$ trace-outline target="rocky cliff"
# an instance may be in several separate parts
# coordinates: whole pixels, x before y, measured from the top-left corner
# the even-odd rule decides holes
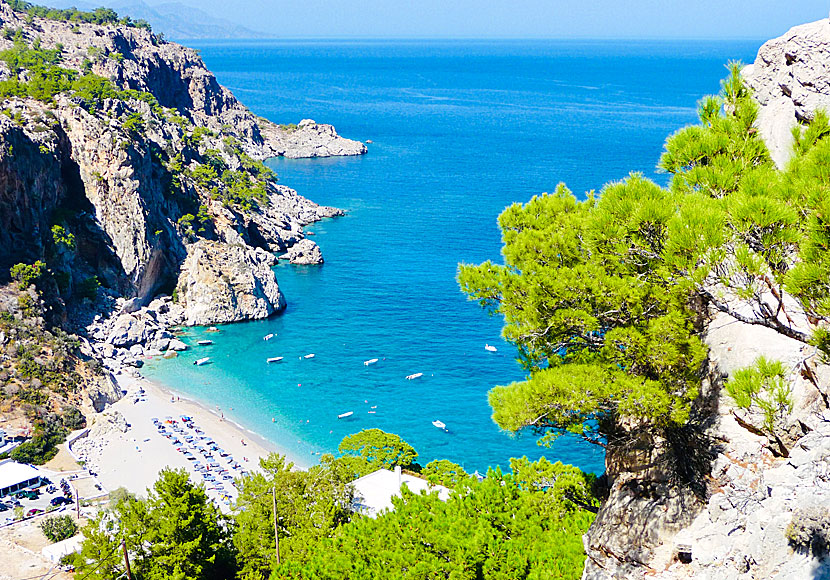
[[[105,296],[134,298],[143,306],[160,293],[177,293],[185,309],[184,320],[192,325],[266,317],[285,305],[264,252],[284,252],[304,237],[303,225],[342,213],[338,209],[321,207],[281,184],[261,160],[278,155],[301,157],[363,154],[364,144],[339,137],[333,127],[306,120],[296,125],[276,125],[251,113],[209,72],[196,51],[165,41],[147,29],[117,22],[92,23],[51,20],[14,12],[6,2],[0,2],[0,93],[4,97],[0,126],[0,273],[14,264],[45,260],[66,304]]]
[[[830,579],[830,564],[826,556],[830,542],[830,366],[817,348],[763,327],[747,324],[713,309],[706,314],[705,339],[709,352],[701,393],[687,427],[667,439],[632,430],[626,444],[610,444],[607,460],[607,496],[592,528],[584,539],[587,555],[583,580],[705,578],[710,580],[743,579]],[[780,38],[769,41],[760,49],[756,62],[742,72],[761,107],[757,125],[778,167],[784,167],[790,155],[793,129],[798,122],[808,123],[818,109],[830,109],[830,23],[826,20],[794,28]],[[783,363],[789,413],[776,419],[774,437],[760,427],[764,418],[737,407],[724,388],[724,382],[762,357]],[[809,321],[796,302],[785,295],[790,325],[803,332],[811,332]]]

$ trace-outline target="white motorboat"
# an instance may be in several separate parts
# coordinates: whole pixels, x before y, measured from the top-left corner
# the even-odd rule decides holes
[[[416,374],[412,374],[405,377],[407,380],[411,380],[419,378],[419,377],[423,376],[423,373],[414,373]]]
[[[432,425],[439,429],[446,430],[446,424],[439,420],[434,420],[433,422],[432,420]]]
[[[267,341],[271,339],[275,336],[273,333],[266,334],[263,338],[264,341]]]
[[[493,345],[485,344],[485,350],[489,351],[490,352],[497,352],[497,348],[494,346]]]
[[[341,419],[349,417],[353,415],[353,411],[349,411],[338,415],[338,419]]]
[[[362,363],[366,366],[368,366],[377,363],[379,359],[378,358],[375,358],[367,360]]]
[[[315,357],[315,355],[314,353],[310,353],[310,354],[305,355],[301,358],[310,359],[311,359]]]
[[[203,346],[212,345],[214,341],[210,340],[199,340],[198,342],[197,340],[197,345]]]
[[[192,363],[197,366],[201,366],[209,362],[210,361],[210,357],[206,357],[198,359],[197,360]]]
[[[267,358],[267,363],[273,363],[277,362],[282,361],[284,357],[270,357],[272,358]]]

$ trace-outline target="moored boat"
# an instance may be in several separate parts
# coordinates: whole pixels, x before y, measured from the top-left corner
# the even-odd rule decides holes
[[[432,421],[432,425],[440,429],[446,430],[446,424],[441,421],[436,419],[437,420]]]
[[[489,351],[490,352],[497,352],[497,348],[494,346],[493,345],[485,344],[485,350]]]
[[[269,340],[275,336],[273,333],[266,334],[263,338],[264,341],[268,341]]]
[[[315,357],[315,355],[314,353],[310,353],[310,354],[305,355],[301,358],[310,359],[311,359]]]
[[[272,358],[267,358],[266,362],[269,363],[273,363],[277,362],[282,361],[284,357],[270,357]]]
[[[214,341],[210,340],[199,340],[198,342],[197,340],[197,345],[203,346],[212,345]]]
[[[201,366],[209,362],[210,361],[210,357],[203,357],[205,358],[201,358],[194,361],[193,364],[197,366]]]
[[[362,363],[366,366],[368,366],[377,363],[379,359],[378,358],[375,358],[367,360]]]
[[[338,419],[341,419],[346,418],[353,415],[353,411],[349,411],[338,415]]]
[[[416,379],[424,375],[422,374],[424,373],[414,373],[416,374],[411,374],[405,377],[407,380],[411,380]]]

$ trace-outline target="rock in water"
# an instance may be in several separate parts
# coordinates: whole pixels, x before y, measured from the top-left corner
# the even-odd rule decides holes
[[[760,49],[754,64],[746,66],[742,72],[745,81],[753,89],[755,98],[761,106],[756,122],[773,159],[779,168],[783,168],[791,155],[793,140],[791,132],[799,120],[809,120],[818,108],[830,111],[830,22],[826,19],[794,27],[781,37],[767,41]]]
[[[273,255],[261,249],[256,249],[240,244],[232,244],[203,240],[188,246],[188,254],[182,268],[177,287],[180,306],[184,307],[186,324],[191,325],[205,325],[266,318],[283,308],[285,303],[271,267],[276,261]]]
[[[309,239],[303,239],[291,247],[285,256],[292,264],[305,265],[323,264],[324,260],[319,245]]]

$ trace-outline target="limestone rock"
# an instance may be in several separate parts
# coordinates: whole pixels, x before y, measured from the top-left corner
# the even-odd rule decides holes
[[[303,239],[291,247],[286,255],[281,257],[288,259],[292,264],[305,265],[312,265],[321,264],[324,262],[321,250],[315,242],[307,239]]]
[[[174,338],[169,341],[168,345],[168,349],[175,352],[179,352],[187,350],[188,346],[180,340]]]
[[[137,316],[130,313],[126,313],[117,317],[114,325],[107,338],[107,342],[117,347],[130,347],[137,344],[146,342],[159,327],[142,316]]]
[[[799,120],[809,120],[817,109],[830,110],[830,22],[826,19],[794,27],[780,37],[767,42],[760,48],[755,63],[744,68],[743,75],[748,85],[753,89],[755,98],[761,106],[757,121],[758,127],[776,164],[782,169],[791,155],[792,141],[791,131]]]
[[[290,158],[313,157],[346,156],[360,155],[367,152],[366,146],[360,142],[342,138],[337,133],[333,126],[325,124],[319,124],[309,119],[304,119],[295,128],[285,129],[273,124],[260,124],[263,134],[269,144],[276,150],[277,154]]]
[[[266,318],[284,307],[285,303],[271,267],[275,262],[273,255],[261,250],[256,250],[243,245],[233,245],[207,241],[201,241],[188,247],[188,257],[183,265],[178,284],[179,303],[185,308],[185,319],[188,325],[203,325]]]

